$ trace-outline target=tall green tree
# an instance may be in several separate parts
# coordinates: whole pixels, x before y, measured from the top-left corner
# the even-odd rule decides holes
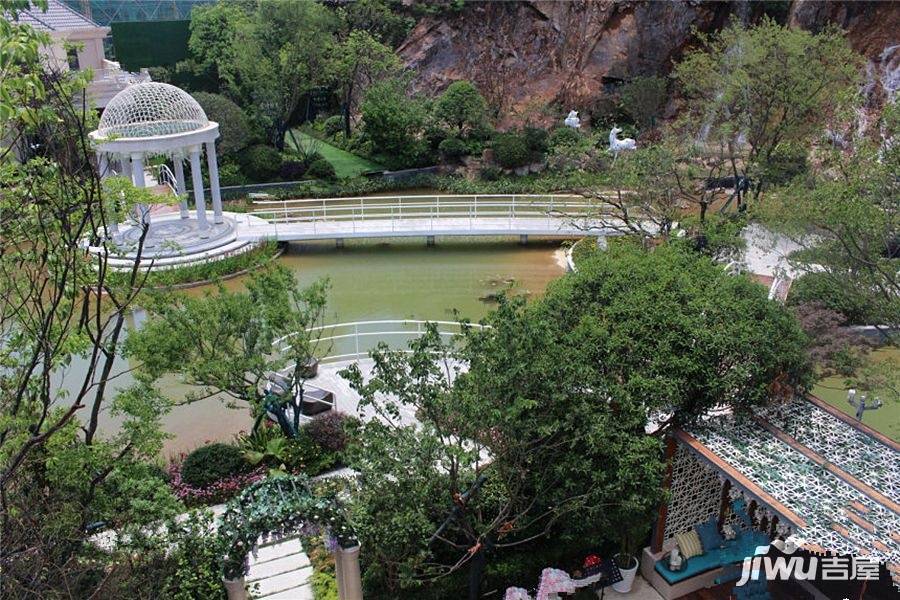
[[[427,102],[415,96],[409,97],[406,92],[407,82],[405,78],[396,78],[379,82],[369,88],[361,105],[361,112],[363,129],[379,153],[385,157],[384,163],[390,166],[416,166],[420,156],[424,154],[426,144],[422,137],[427,109]]]
[[[749,192],[755,198],[762,190],[762,178],[783,144],[807,145],[822,133],[829,122],[841,122],[857,91],[862,64],[862,58],[851,50],[844,34],[835,28],[816,34],[779,25],[766,17],[761,23],[749,29],[735,22],[714,36],[701,36],[701,47],[688,53],[675,68],[674,75],[688,101],[685,125],[691,132],[724,149],[731,176],[748,178],[754,185]],[[747,191],[738,186],[734,190],[738,206],[742,204]]]
[[[361,470],[362,485],[355,498],[353,525],[370,553],[366,568],[367,591],[397,597],[407,588],[417,597],[427,596],[434,581],[453,576],[457,596],[468,585],[468,597],[475,598],[493,563],[516,554],[527,554],[540,539],[567,531],[571,536],[606,535],[616,527],[609,518],[627,503],[634,511],[628,517],[634,522],[645,522],[661,496],[660,442],[644,435],[642,407],[609,410],[601,394],[580,384],[584,363],[556,340],[553,323],[523,308],[521,302],[504,302],[489,320],[492,329],[466,331],[457,350],[446,345],[432,326],[421,339],[411,342],[411,353],[381,349],[374,353],[375,368],[368,379],[354,366],[344,374],[362,397],[362,406],[371,408],[381,417],[362,423],[355,465]],[[507,585],[526,574],[506,572],[497,585]],[[406,417],[415,413],[418,424]]]
[[[344,135],[349,140],[351,133],[351,116],[357,111],[359,99],[371,85],[377,81],[398,75],[401,68],[400,60],[390,48],[377,40],[366,31],[353,30],[346,39],[334,47],[328,65],[332,81],[339,91],[343,116]]]
[[[331,51],[337,20],[333,12],[317,2],[297,2],[289,0],[271,0],[254,5],[243,3],[221,3],[196,9],[189,45],[199,64],[214,66],[222,83],[222,89],[250,114],[279,150],[283,150],[285,137],[301,100],[310,90],[326,81],[326,63]]]
[[[116,391],[114,384],[122,369],[118,362],[126,318],[145,277],[139,259],[124,276],[127,286],[110,284],[108,258],[116,249],[107,234],[108,220],[137,203],[150,202],[148,194],[117,178],[101,181],[87,134],[97,122],[85,92],[90,73],[58,72],[44,60],[41,48],[52,41],[25,22],[7,18],[21,9],[41,10],[43,4],[2,0],[0,27],[0,209],[0,435],[0,592],[4,597],[90,597],[118,572],[116,552],[104,553],[86,542],[91,524],[141,525],[178,509],[163,479],[151,475],[144,461],[158,453],[163,440],[159,420],[169,406],[142,380]],[[105,432],[100,425],[101,415],[108,412],[123,422],[118,432]],[[141,256],[143,235],[135,251]]]
[[[167,373],[178,374],[185,383],[200,388],[186,395],[185,402],[222,394],[228,403],[245,403],[258,415],[265,414],[267,398],[264,388],[273,373],[286,371],[290,388],[271,409],[290,408],[287,422],[281,424],[286,437],[294,437],[299,429],[300,405],[306,379],[304,367],[315,355],[320,334],[309,330],[322,325],[326,301],[327,281],[321,281],[305,289],[299,288],[293,274],[285,268],[275,266],[251,275],[245,292],[232,292],[220,287],[217,292],[195,297],[178,294],[159,296],[148,305],[153,318],[129,337],[126,348],[129,355],[140,362],[140,370],[154,381]]]
[[[434,119],[458,137],[465,137],[474,130],[484,126],[487,122],[487,104],[477,88],[470,81],[461,80],[452,83],[436,100],[433,111]]]

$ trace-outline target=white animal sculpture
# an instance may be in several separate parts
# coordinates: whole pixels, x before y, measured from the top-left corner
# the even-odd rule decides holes
[[[671,549],[669,560],[669,569],[672,571],[677,571],[681,570],[683,563],[683,558],[681,555],[677,546],[676,546]]]
[[[617,156],[621,150],[636,150],[636,143],[634,139],[628,138],[618,139],[618,134],[622,132],[622,129],[614,126],[611,130],[609,136],[609,150]]]
[[[572,128],[580,128],[580,119],[578,116],[578,112],[572,109],[564,121],[565,125]]]
[[[723,535],[726,540],[732,540],[736,539],[737,535],[734,529],[731,524],[725,523],[722,528]]]

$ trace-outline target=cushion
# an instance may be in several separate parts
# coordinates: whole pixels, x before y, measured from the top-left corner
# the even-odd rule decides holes
[[[703,554],[703,547],[696,531],[692,530],[691,531],[675,535],[675,539],[683,558],[687,559]]]
[[[694,527],[694,529],[697,533],[702,545],[704,552],[708,552],[714,549],[723,547],[724,543],[724,539],[719,532],[716,520],[711,518],[711,519]]]

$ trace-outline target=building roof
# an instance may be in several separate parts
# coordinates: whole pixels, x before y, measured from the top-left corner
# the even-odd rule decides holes
[[[763,503],[792,525],[793,532],[813,551],[872,556],[886,563],[896,581],[900,578],[900,445],[813,396],[757,412],[753,417],[718,417],[677,433],[679,440],[746,493]]]
[[[17,21],[30,25],[36,29],[48,32],[61,32],[87,29],[100,27],[98,24],[70,8],[58,0],[47,0],[47,11],[33,5],[29,8],[18,12]]]

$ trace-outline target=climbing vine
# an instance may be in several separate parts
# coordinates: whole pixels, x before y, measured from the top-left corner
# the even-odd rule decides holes
[[[248,487],[238,496],[227,503],[218,532],[226,550],[223,567],[224,574],[227,579],[237,579],[247,574],[248,556],[261,537],[278,536],[293,533],[308,535],[320,532],[344,549],[359,544],[355,532],[347,521],[340,501],[335,492],[315,493],[311,488],[309,478],[304,475],[270,477]]]

